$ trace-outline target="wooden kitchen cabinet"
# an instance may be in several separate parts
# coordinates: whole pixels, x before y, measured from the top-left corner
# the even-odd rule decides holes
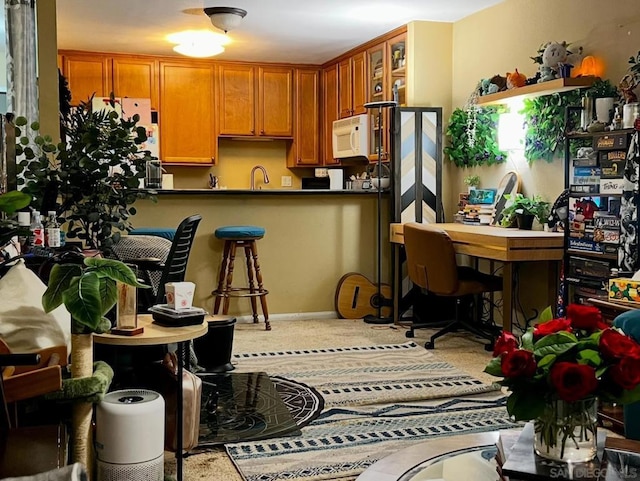
[[[112,66],[113,74],[113,89],[115,97],[148,98],[151,100],[151,108],[154,110],[159,110],[158,94],[159,90],[158,68],[159,60],[140,57],[128,57],[114,57]]]
[[[72,97],[71,104],[76,105],[83,101],[87,101],[92,95],[99,96],[109,96],[112,89],[112,62],[110,57],[95,53],[73,53],[69,52],[62,55],[62,72],[68,82]]]
[[[338,67],[338,89],[339,111],[340,118],[343,118],[365,113],[364,103],[366,102],[366,52],[361,52],[339,62]]]
[[[159,118],[161,155],[163,162],[170,164],[215,164],[217,157],[217,137],[215,127],[215,68],[213,63],[177,62],[167,62],[161,61],[159,65],[160,81],[160,93],[159,97],[161,109]]]
[[[219,112],[219,135],[224,136],[236,136],[289,138],[293,137],[293,68],[239,64],[220,64],[218,72]]]
[[[316,69],[295,69],[295,94],[294,99],[295,111],[294,140],[288,145],[287,154],[287,166],[290,167],[322,165],[322,159],[320,155],[320,115],[319,111],[320,105],[320,72]]]
[[[338,100],[338,65],[335,64],[323,69],[322,74],[322,143],[323,147],[322,152],[324,165],[336,165],[341,162],[333,157],[332,136],[332,132],[333,122],[339,119]]]

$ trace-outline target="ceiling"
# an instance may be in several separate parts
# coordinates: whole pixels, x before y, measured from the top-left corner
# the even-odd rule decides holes
[[[225,6],[244,8],[248,13],[238,28],[228,33],[232,41],[217,59],[263,62],[281,62],[321,64],[356,46],[413,20],[453,22],[504,0],[228,0],[221,1],[211,0],[57,0],[58,49],[166,55],[179,55],[172,51],[173,44],[164,39],[166,35],[189,29],[206,29],[217,31],[201,11],[202,7]]]

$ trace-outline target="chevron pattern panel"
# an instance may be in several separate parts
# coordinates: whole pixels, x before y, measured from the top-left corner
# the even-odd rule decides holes
[[[442,108],[417,108],[403,107],[396,109],[394,140],[394,177],[393,222],[417,222],[434,223],[442,220],[441,186],[442,180]],[[399,292],[403,296],[407,294],[411,287],[411,283],[406,273],[403,256],[400,256],[400,265],[394,267],[394,282],[399,284]]]

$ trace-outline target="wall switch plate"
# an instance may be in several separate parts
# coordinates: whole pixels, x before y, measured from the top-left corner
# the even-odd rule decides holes
[[[315,177],[327,177],[328,175],[328,169],[326,168],[316,168],[315,171]]]
[[[281,179],[281,187],[291,187],[292,185],[292,177],[290,176],[282,176]]]

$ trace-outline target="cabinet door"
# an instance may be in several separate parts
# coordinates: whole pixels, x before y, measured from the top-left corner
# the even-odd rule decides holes
[[[344,118],[352,115],[352,81],[351,58],[339,62],[338,67],[338,100],[339,118]]]
[[[76,106],[82,101],[87,101],[92,95],[101,96],[109,96],[112,89],[111,79],[112,73],[111,58],[97,54],[63,54],[63,74],[68,81],[70,90],[72,95],[71,104]]]
[[[256,113],[258,121],[258,135],[272,137],[293,137],[293,69],[277,67],[258,67],[258,101]]]
[[[397,88],[398,94],[398,100],[399,106],[406,106],[406,34],[401,34],[389,40],[387,44],[389,70],[388,84],[391,91],[391,97],[393,100],[393,90]]]
[[[246,65],[223,65],[219,66],[218,82],[219,92],[219,134],[224,135],[243,135],[252,136],[256,134],[255,119],[256,97],[255,67]]]
[[[215,134],[214,115],[215,110],[214,97],[214,84],[215,74],[213,65],[170,62],[160,62],[160,98],[161,112],[159,121],[160,129],[161,158],[164,162],[182,164],[214,164],[217,154],[217,139]]]
[[[322,106],[323,104],[322,115],[323,119],[322,123],[323,153],[324,165],[334,165],[339,164],[339,160],[333,158],[332,137],[332,132],[333,122],[339,119],[338,100],[338,65],[334,65],[323,70],[323,84]]]
[[[353,56],[351,65],[352,71],[352,115],[356,115],[366,113],[364,106],[367,101],[367,90],[366,86],[367,82],[366,69],[366,51]]]
[[[297,69],[295,82],[296,88],[296,119],[294,137],[291,151],[294,157],[288,156],[288,166],[322,165],[319,149],[319,142],[320,122],[319,109],[320,103],[319,74],[318,70],[311,70]]]
[[[115,96],[119,97],[142,98],[147,98],[151,99],[151,108],[158,111],[158,64],[157,60],[132,57],[115,57],[113,60],[113,89]]]

